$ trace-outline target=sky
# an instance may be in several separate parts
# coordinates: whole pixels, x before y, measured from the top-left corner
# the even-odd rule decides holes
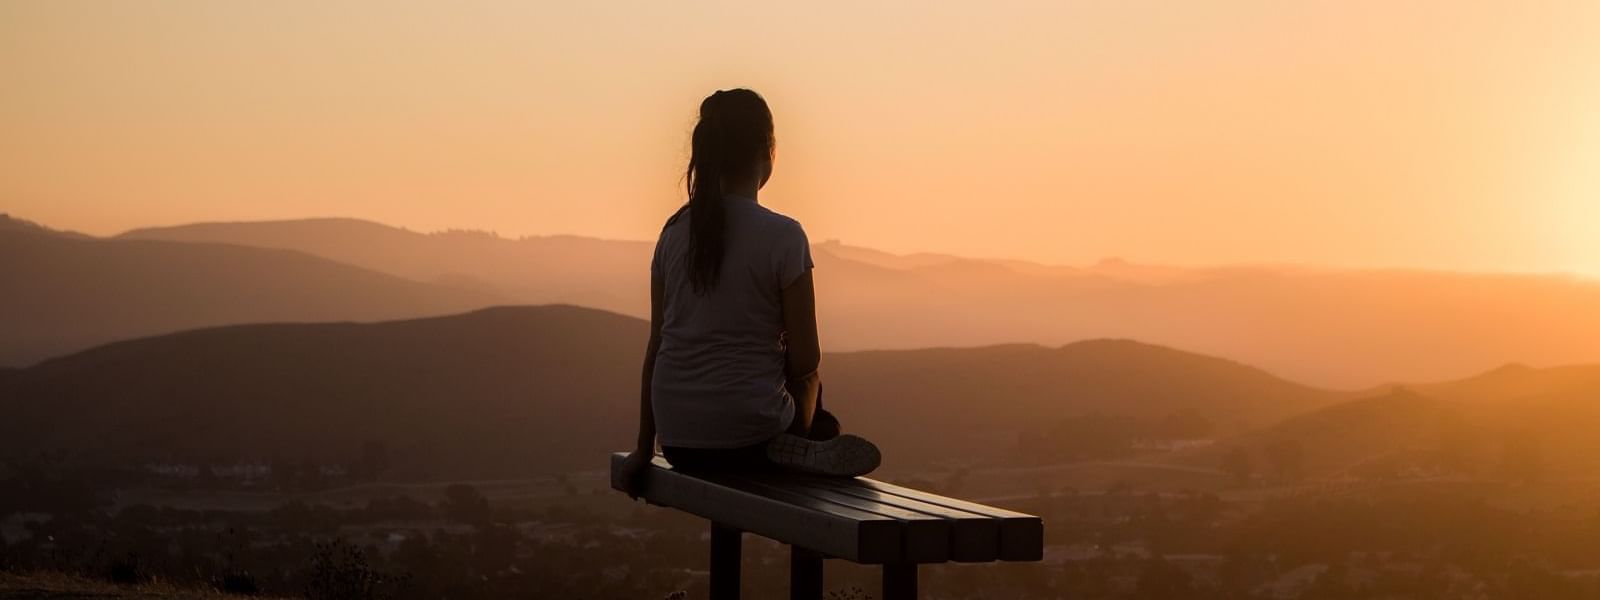
[[[484,229],[507,235],[573,234],[650,240],[678,203],[695,107],[713,89],[747,86],[764,94],[776,115],[779,162],[761,201],[802,221],[813,241],[832,239],[899,252],[931,251],[1076,264],[1112,257],[1167,264],[1269,263],[1600,273],[1600,2],[1131,0],[1026,2],[285,2],[5,0],[0,3],[0,212],[94,235],[182,222],[350,216],[421,230]]]

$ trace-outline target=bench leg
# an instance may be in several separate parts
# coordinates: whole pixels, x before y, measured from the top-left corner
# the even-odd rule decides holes
[[[742,531],[714,522],[711,527],[710,554],[710,600],[738,600],[740,592],[741,549]]]
[[[882,591],[884,600],[914,600],[917,595],[917,565],[913,563],[895,563],[884,565],[882,569]]]
[[[791,545],[790,600],[821,600],[823,589],[823,559],[819,553]]]

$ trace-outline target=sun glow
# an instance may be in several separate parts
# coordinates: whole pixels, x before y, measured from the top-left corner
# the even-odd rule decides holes
[[[1262,261],[1483,270],[1600,270],[1596,211],[1600,146],[1600,3],[1296,2],[1169,2],[940,4],[888,0],[842,11],[775,3],[472,3],[471,11],[412,3],[282,4],[3,2],[0,10],[0,211],[98,235],[182,222],[353,216],[424,230],[479,228],[510,234],[565,234],[649,240],[679,202],[685,136],[697,101],[715,87],[750,86],[764,93],[776,110],[782,159],[763,200],[803,221],[812,235],[902,252],[928,251],[1082,264],[1113,255],[1140,262],[1207,264]],[[716,36],[682,36],[708,26],[726,31]]]
[[[1542,171],[1547,175],[1541,183],[1542,200],[1533,200],[1530,204],[1545,204],[1544,219],[1539,232],[1548,252],[1562,257],[1563,266],[1593,278],[1600,278],[1600,116],[1590,112],[1562,124],[1557,131],[1558,138],[1551,147],[1565,149],[1551,159]]]

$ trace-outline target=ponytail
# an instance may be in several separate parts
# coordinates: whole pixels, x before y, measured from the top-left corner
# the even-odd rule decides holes
[[[686,266],[691,287],[696,294],[705,294],[716,288],[725,251],[726,227],[726,208],[721,187],[724,177],[748,175],[763,152],[769,160],[773,146],[773,128],[771,114],[764,100],[752,90],[737,89],[716,92],[704,100],[700,107],[700,116],[691,136],[691,156],[685,175],[690,219]]]
[[[722,174],[715,161],[697,162],[698,156],[691,158],[687,179],[690,219],[688,250],[689,279],[694,292],[703,294],[715,288],[720,276],[720,267],[724,253],[726,211],[720,187]],[[694,139],[699,140],[708,123],[703,119],[695,130]]]

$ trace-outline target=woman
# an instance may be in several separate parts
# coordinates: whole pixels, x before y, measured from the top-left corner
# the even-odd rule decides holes
[[[676,468],[686,470],[757,468],[773,465],[820,474],[851,476],[869,473],[881,460],[877,448],[860,437],[840,434],[837,420],[821,408],[820,357],[808,240],[798,222],[760,206],[756,196],[772,174],[775,144],[772,115],[765,101],[752,90],[738,89],[717,92],[703,100],[693,134],[686,180],[689,202],[668,220],[660,234],[651,268],[651,332],[643,365],[638,444],[621,469],[631,495],[637,492],[637,479],[653,457],[658,437],[667,460]]]

